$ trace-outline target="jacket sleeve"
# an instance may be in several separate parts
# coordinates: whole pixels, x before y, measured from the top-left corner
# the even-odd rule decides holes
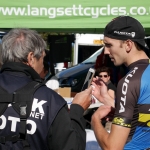
[[[76,104],[72,104],[69,113],[68,111],[64,106],[59,112],[51,126],[48,135],[48,146],[50,150],[85,150],[86,142],[85,123],[83,116],[84,111],[82,107]]]

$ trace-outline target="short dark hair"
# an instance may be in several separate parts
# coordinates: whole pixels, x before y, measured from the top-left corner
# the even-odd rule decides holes
[[[109,67],[104,66],[102,67],[97,69],[96,72],[96,76],[100,75],[98,74],[102,72],[107,72],[108,76],[110,76],[110,71]]]

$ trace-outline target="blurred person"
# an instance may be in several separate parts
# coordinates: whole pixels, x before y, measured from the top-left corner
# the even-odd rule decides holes
[[[49,54],[49,50],[45,50],[45,54],[46,54],[44,58],[44,63],[43,61],[44,66],[42,72],[40,73],[40,77],[42,78],[46,85],[48,87],[54,90],[58,90],[59,87],[59,83],[57,77],[55,76],[55,72],[53,63],[51,63],[49,57],[50,59]]]
[[[49,63],[50,65],[48,54],[48,50],[45,50],[45,55],[43,61],[43,68],[41,72],[40,71],[40,76],[43,81],[45,81],[45,77],[50,73],[49,70],[50,66]]]
[[[95,113],[93,114],[91,123],[98,142],[103,150],[129,150],[133,149],[140,150],[146,150],[150,149],[150,123],[150,113],[149,109],[150,103],[150,83],[148,82],[150,71],[149,59],[144,50],[148,50],[147,44],[145,42],[145,32],[143,27],[139,21],[129,16],[120,16],[115,18],[110,22],[106,25],[104,32],[104,39],[105,49],[104,53],[108,54],[112,62],[117,66],[123,64],[128,67],[129,71],[119,82],[117,87],[116,100],[116,105],[114,115],[112,122],[111,132],[109,133],[105,130],[101,123],[102,118],[109,119],[109,115],[113,113],[111,103],[113,100],[108,94],[106,85],[101,81],[97,79],[93,79],[93,83],[97,84],[100,89],[100,95],[103,100],[104,105],[99,107]]]
[[[31,109],[35,115],[30,115],[27,119],[27,123],[25,127],[27,130],[27,137],[26,141],[29,144],[23,143],[22,139],[22,135],[18,136],[19,132],[21,124],[19,115],[12,106],[13,102],[6,109],[6,111],[2,112],[1,119],[0,142],[0,149],[3,150],[11,150],[9,149],[18,150],[23,149],[23,146],[27,150],[27,149],[36,150],[47,150],[51,149],[56,150],[84,150],[86,144],[85,121],[83,117],[84,111],[88,108],[91,103],[91,95],[92,89],[90,86],[88,89],[77,94],[74,98],[69,112],[68,113],[67,103],[62,97],[52,90],[44,85],[39,88],[35,92],[33,96],[33,103]],[[3,37],[2,42],[2,61],[3,65],[0,74],[0,87],[6,90],[10,94],[20,88],[25,86],[30,82],[35,81],[40,84],[42,81],[39,75],[43,68],[43,59],[45,55],[45,51],[46,45],[44,41],[41,37],[36,31],[28,29],[17,28],[11,30]],[[21,114],[25,116],[25,109]]]
[[[111,77],[110,76],[111,72],[110,74],[110,69],[108,67],[104,66],[103,67],[97,68],[96,73],[97,76],[101,78],[99,79],[102,79],[106,84],[108,89],[108,93],[114,100],[115,98],[116,89],[115,84],[114,86],[110,79]]]

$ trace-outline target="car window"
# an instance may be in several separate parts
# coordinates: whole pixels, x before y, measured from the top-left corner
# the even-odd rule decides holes
[[[101,54],[104,48],[105,47],[102,47],[98,50],[88,58],[81,63],[87,63],[85,64],[90,63],[95,63],[97,58],[97,56]]]

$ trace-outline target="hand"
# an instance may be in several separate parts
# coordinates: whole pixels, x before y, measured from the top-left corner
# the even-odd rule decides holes
[[[113,107],[106,105],[101,105],[95,112],[92,117],[92,121],[106,119],[104,120],[111,121],[114,115],[115,109]]]
[[[92,93],[100,102],[104,103],[104,98],[108,93],[106,83],[105,85],[104,80],[103,82],[100,78],[96,77],[97,78],[93,78],[92,86],[93,88]]]
[[[76,95],[73,100],[72,103],[73,104],[79,104],[82,108],[83,106],[84,111],[85,110],[89,107],[91,103],[92,93],[92,87],[90,86],[89,88],[77,94]]]
[[[93,82],[92,83],[93,89],[92,94],[102,103],[106,105],[112,105],[110,106],[114,107],[114,98],[111,97],[108,92],[107,87],[107,86],[104,82],[104,81],[97,77],[95,78],[93,78]]]

